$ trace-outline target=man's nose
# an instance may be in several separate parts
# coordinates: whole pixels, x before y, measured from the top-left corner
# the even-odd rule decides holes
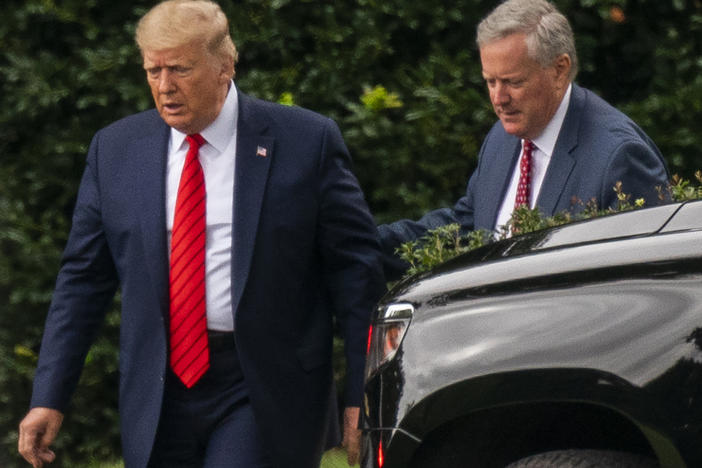
[[[492,92],[492,100],[494,105],[504,105],[510,103],[510,96],[507,87],[498,83],[494,85]]]
[[[167,93],[173,91],[175,85],[173,76],[172,72],[164,68],[159,75],[158,88],[159,92],[163,93]]]

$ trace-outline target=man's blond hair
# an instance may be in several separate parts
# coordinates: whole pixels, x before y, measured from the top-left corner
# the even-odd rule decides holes
[[[218,4],[208,0],[166,0],[156,5],[141,18],[137,26],[135,37],[137,44],[143,55],[145,50],[157,51],[181,46],[187,44],[201,42],[212,55],[223,60],[231,60],[234,65],[238,58],[236,47],[230,35],[228,19]]]

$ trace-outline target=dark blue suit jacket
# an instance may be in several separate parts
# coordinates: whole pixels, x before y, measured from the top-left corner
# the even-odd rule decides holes
[[[344,335],[348,365],[346,405],[360,406],[369,315],[384,289],[376,229],[357,181],[350,169],[350,159],[337,126],[330,119],[296,107],[285,107],[261,101],[240,94],[234,191],[232,292],[237,348],[257,421],[277,466],[311,467],[329,440],[329,421],[335,421],[335,400],[331,362],[334,315]],[[65,410],[76,384],[87,352],[115,290],[121,289],[122,307],[120,339],[120,410],[124,457],[127,468],[147,466],[161,409],[167,360],[168,267],[165,206],[165,179],[169,128],[153,110],[125,118],[98,132],[91,145],[73,217],[73,222],[47,321],[34,383],[32,405]],[[266,149],[266,157],[257,154],[258,146]]]
[[[621,180],[623,191],[634,199],[643,198],[650,206],[659,203],[656,187],[666,188],[669,177],[665,161],[654,143],[633,121],[590,91],[573,84],[569,107],[557,140],[536,204],[544,216],[551,216],[559,212],[582,210],[582,205],[572,203],[575,199],[584,203],[594,200],[600,208],[616,207],[617,195],[613,189],[617,182]],[[521,140],[505,131],[499,120],[485,138],[478,159],[478,166],[468,181],[466,193],[452,208],[445,208],[429,212],[418,221],[404,220],[378,227],[384,252],[387,279],[399,277],[407,266],[393,253],[402,243],[424,236],[427,230],[457,222],[465,230],[494,229],[498,213],[521,149]]]

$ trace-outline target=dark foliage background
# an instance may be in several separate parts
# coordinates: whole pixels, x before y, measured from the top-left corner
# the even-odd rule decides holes
[[[270,100],[298,104],[336,118],[354,157],[358,175],[378,223],[419,214],[428,209],[450,204],[460,195],[473,168],[481,140],[494,119],[482,81],[474,36],[476,22],[498,2],[483,0],[337,0],[333,2],[297,0],[221,0],[231,19],[233,35],[241,53],[236,82],[246,92]],[[97,129],[118,118],[149,107],[151,103],[132,36],[135,22],[155,1],[60,0],[4,0],[0,28],[0,467],[16,467],[17,424],[26,410],[45,314],[69,225],[72,206],[90,138]],[[582,68],[577,82],[594,90],[633,117],[657,142],[674,172],[688,177],[702,165],[702,14],[701,0],[556,0],[575,28]],[[109,315],[104,331],[88,357],[84,374],[58,442],[59,466],[74,466],[92,459],[108,459],[119,455],[116,403],[118,313],[116,307]]]

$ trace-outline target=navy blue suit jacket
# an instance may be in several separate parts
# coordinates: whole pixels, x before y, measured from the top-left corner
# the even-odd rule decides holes
[[[665,161],[654,143],[632,120],[590,91],[573,84],[569,107],[560,131],[536,204],[543,216],[551,216],[559,212],[582,210],[582,205],[573,203],[576,199],[584,203],[594,200],[600,208],[616,207],[617,195],[613,189],[617,182],[621,180],[623,192],[631,194],[632,199],[644,198],[648,205],[659,203],[657,187],[666,188],[669,177]],[[456,222],[466,231],[481,229],[494,230],[498,213],[521,149],[521,139],[507,133],[499,120],[485,138],[478,159],[478,165],[468,182],[466,193],[452,208],[439,209],[428,213],[418,221],[402,220],[379,227],[384,254],[385,268],[388,279],[399,277],[407,266],[397,258],[394,252],[401,244],[425,235],[427,230]]]
[[[254,412],[276,466],[310,467],[329,441],[328,430],[336,409],[331,360],[334,315],[345,338],[347,370],[346,406],[360,406],[368,324],[371,312],[384,289],[377,232],[357,181],[350,169],[350,159],[337,126],[330,119],[296,107],[285,107],[261,101],[240,94],[234,191],[232,293],[237,347]],[[32,405],[64,410],[77,383],[84,359],[115,290],[121,289],[122,308],[120,336],[120,409],[124,459],[128,468],[146,466],[153,443],[161,408],[167,362],[168,268],[165,204],[165,179],[169,128],[153,109],[119,121],[98,132],[92,141],[75,209],[73,223],[47,320],[33,389]],[[266,157],[259,155],[258,147],[266,148]]]

